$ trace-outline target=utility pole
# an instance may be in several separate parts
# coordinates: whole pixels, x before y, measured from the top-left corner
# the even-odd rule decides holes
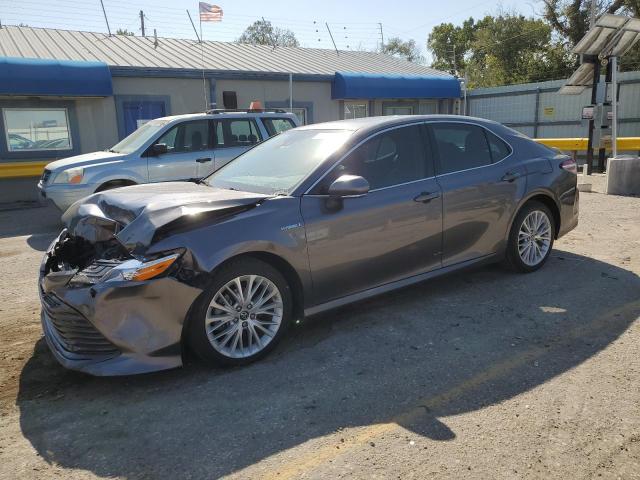
[[[457,68],[456,57],[456,53],[455,42],[452,46],[453,54],[453,66],[454,74],[458,75],[457,74]]]
[[[595,26],[596,14],[596,4],[597,0],[591,0],[590,5],[590,19],[589,28],[593,28]]]
[[[143,10],[140,10],[139,15],[140,15],[141,29],[141,33],[144,38],[146,36],[145,31],[144,14]]]
[[[107,28],[109,37],[110,36],[112,36],[108,20],[106,12],[104,5],[103,0],[100,0],[101,5]]]
[[[381,40],[381,52],[384,48],[384,39],[383,28],[382,23],[378,23],[379,27],[380,34]]]

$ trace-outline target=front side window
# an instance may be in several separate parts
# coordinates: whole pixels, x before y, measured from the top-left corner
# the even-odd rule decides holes
[[[291,119],[287,118],[262,118],[263,125],[264,125],[270,137],[290,129],[295,128],[295,124]]]
[[[65,150],[72,150],[72,143],[68,118],[67,108],[46,108],[38,109],[16,108],[5,108],[3,114],[7,144],[9,152],[32,151]]]
[[[344,107],[344,119],[352,119],[363,118],[368,116],[368,103],[364,102],[345,102]]]
[[[432,175],[431,169],[425,149],[424,139],[419,124],[395,129],[380,134],[368,140],[358,147],[336,166],[321,182],[314,193],[319,194],[327,194],[329,186],[338,178],[343,175],[354,175],[361,176],[369,182],[370,189],[373,190],[427,178]]]
[[[161,144],[166,144],[167,148],[167,153],[182,153],[206,150],[210,148],[209,143],[209,120],[198,120],[200,121],[183,122],[171,128],[158,139],[156,143]]]
[[[488,165],[492,163],[491,154],[484,129],[480,126],[461,123],[432,123],[431,128],[434,135],[439,158],[441,174],[454,172]]]
[[[269,194],[290,193],[326,159],[344,145],[353,132],[346,130],[302,130],[294,129],[273,137],[249,150],[208,177],[207,183],[214,187]]]
[[[248,147],[257,144],[262,140],[256,124],[253,120],[243,119],[226,119],[217,121],[216,129],[217,147]],[[220,139],[220,133],[222,133],[222,139]]]

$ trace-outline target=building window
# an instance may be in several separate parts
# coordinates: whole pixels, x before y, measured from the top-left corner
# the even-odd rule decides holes
[[[3,113],[6,140],[9,152],[34,151],[69,150],[73,149],[69,124],[67,108],[4,108]]]
[[[413,106],[408,105],[406,106],[400,106],[397,105],[393,106],[384,106],[383,111],[383,115],[413,115]]]
[[[306,107],[294,107],[291,111],[297,116],[299,120],[301,125],[306,125],[307,123],[307,111]]]
[[[368,103],[350,102],[344,102],[344,119],[350,119],[363,118],[368,116]]]

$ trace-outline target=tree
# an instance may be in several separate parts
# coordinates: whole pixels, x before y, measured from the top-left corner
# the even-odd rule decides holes
[[[258,20],[248,27],[237,40],[238,43],[252,44],[257,45],[264,45],[288,47],[298,47],[299,43],[295,36],[294,32],[290,30],[277,27],[273,27],[270,21]]]
[[[585,34],[589,30],[591,0],[540,0],[544,6],[543,16],[552,28],[554,33],[564,42],[566,50],[570,51]],[[614,14],[620,14],[638,17],[640,13],[640,0],[599,0],[596,9],[596,15],[604,12]],[[631,70],[640,68],[640,44],[636,46],[622,58],[620,64],[621,70]],[[579,63],[579,59],[574,57],[574,67]]]
[[[470,86],[489,86],[538,81],[565,76],[570,72],[571,57],[561,45],[552,38],[552,29],[548,23],[543,20],[530,18],[511,12],[504,12],[494,16],[487,16],[477,21],[471,17],[458,27],[448,23],[436,26],[428,38],[428,47],[432,53],[434,60],[432,66],[461,76],[466,73]]]
[[[424,58],[421,53],[414,40],[402,41],[399,37],[394,37],[389,39],[387,43],[382,47],[381,52],[386,54],[405,59],[410,62],[419,63],[424,63]]]
[[[467,56],[470,51],[471,47],[477,28],[474,18],[470,18],[464,21],[462,27],[457,27],[450,23],[444,23],[434,27],[428,38],[427,46],[434,56],[433,68],[449,72],[458,75],[462,72],[466,71]]]
[[[116,32],[116,35],[133,36],[134,36],[134,32],[132,32],[126,29],[118,28]]]

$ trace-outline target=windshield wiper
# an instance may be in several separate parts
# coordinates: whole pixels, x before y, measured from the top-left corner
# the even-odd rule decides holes
[[[118,152],[113,149],[107,149],[106,151],[110,153],[120,153]]]

